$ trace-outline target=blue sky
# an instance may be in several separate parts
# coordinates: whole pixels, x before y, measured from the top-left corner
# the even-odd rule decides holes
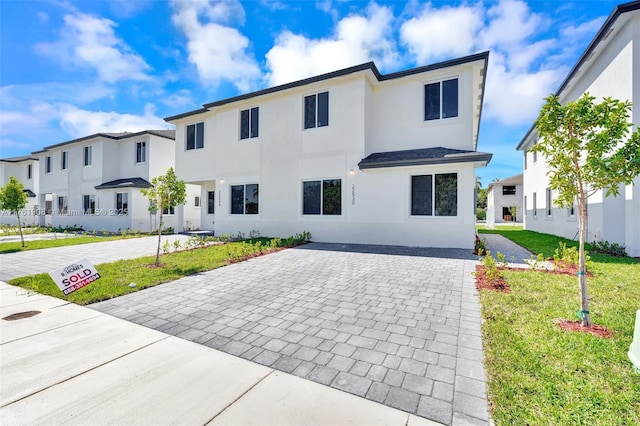
[[[534,121],[545,96],[555,91],[618,2],[605,0],[575,1],[364,1],[329,0],[309,1],[254,0],[250,1],[183,1],[137,0],[46,1],[2,0],[0,4],[0,157],[20,156],[53,144],[99,132],[171,128],[162,118],[201,107],[205,103],[373,60],[384,74],[487,50],[491,52],[478,150],[495,153],[490,166],[477,170],[484,187],[493,179],[507,177],[521,172],[521,154],[514,149]]]

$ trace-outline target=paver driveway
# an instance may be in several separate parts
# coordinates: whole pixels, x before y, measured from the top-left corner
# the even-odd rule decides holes
[[[471,273],[476,263],[470,251],[324,244],[314,243],[193,276],[93,305],[92,308],[280,370],[447,424],[487,424],[488,418],[484,376],[479,307]]]

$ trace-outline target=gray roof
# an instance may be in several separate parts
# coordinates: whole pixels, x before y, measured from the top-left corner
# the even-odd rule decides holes
[[[358,163],[360,169],[410,166],[423,165],[429,165],[455,163],[478,162],[488,163],[492,159],[492,154],[488,153],[473,151],[452,149],[440,147],[428,148],[409,150],[372,153]]]
[[[175,130],[166,130],[162,129],[160,130],[145,130],[137,132],[130,132],[108,133],[102,132],[71,140],[45,147],[41,151],[36,151],[33,153],[39,153],[51,149],[66,145],[80,142],[98,137],[102,137],[114,140],[119,140],[148,134],[162,137],[168,139],[175,140]]]
[[[148,181],[140,177],[129,178],[119,179],[103,183],[101,185],[95,186],[96,190],[106,189],[123,188],[148,188],[152,186]]]
[[[374,62],[369,62],[297,81],[241,95],[205,104],[201,108],[191,111],[171,116],[165,118],[165,121],[171,121],[206,112],[211,108],[272,93],[306,85],[363,71],[370,70],[379,81],[384,81],[435,70],[481,60],[485,61],[485,69],[488,62],[489,51],[479,53],[455,59],[384,75],[379,72]]]
[[[0,161],[5,162],[15,163],[24,161],[33,160],[37,161],[39,160],[35,157],[30,155],[26,155],[22,156],[12,157],[8,158],[0,159]]]
[[[36,194],[32,191],[29,189],[23,189],[23,192],[27,193],[27,195],[29,198],[33,198],[36,197]]]

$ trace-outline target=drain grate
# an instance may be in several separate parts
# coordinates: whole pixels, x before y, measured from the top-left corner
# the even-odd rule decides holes
[[[12,321],[22,319],[29,318],[41,313],[41,311],[24,311],[26,312],[21,312],[12,314],[2,318],[3,320]]]

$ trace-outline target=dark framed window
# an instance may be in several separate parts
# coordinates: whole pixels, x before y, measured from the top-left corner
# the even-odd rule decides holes
[[[568,215],[569,217],[573,217],[575,216],[575,212],[576,208],[575,204],[573,204],[567,209],[568,211]]]
[[[141,141],[143,142],[137,142],[136,145],[136,163],[145,163],[146,161],[146,141]]]
[[[32,164],[28,164],[27,169],[27,179],[32,179]]]
[[[174,215],[175,213],[175,207],[171,206],[172,207],[167,207],[163,208],[162,214],[165,215]]]
[[[45,214],[48,215],[52,215],[53,211],[53,202],[50,200],[46,200],[45,203]]]
[[[208,191],[207,194],[207,213],[210,214],[215,214],[215,191]]]
[[[547,216],[551,216],[552,214],[552,192],[550,188],[546,188],[546,214]]]
[[[85,146],[83,150],[83,162],[84,166],[88,166],[92,164],[92,146]]]
[[[51,173],[52,169],[51,168],[51,164],[52,158],[51,156],[47,156],[45,160],[45,173]]]
[[[411,177],[411,215],[420,216],[457,216],[457,173],[447,173],[445,174],[423,175],[416,175]]]
[[[437,82],[424,85],[424,121],[443,119],[458,117],[458,78]]]
[[[58,209],[58,214],[67,214],[68,210],[68,197],[66,196],[58,196],[58,206],[57,211]]]
[[[116,198],[116,203],[115,201],[116,210],[117,214],[122,215],[127,215],[128,213],[128,193],[117,193],[115,194]]]
[[[533,210],[532,208],[533,214],[533,216],[536,217],[537,215],[537,195],[535,191],[532,196]]]
[[[259,214],[259,184],[245,184],[243,185],[231,185],[231,214]]]
[[[341,179],[326,179],[328,180],[307,181],[303,182],[303,215],[341,215],[341,204],[342,198]]]
[[[329,125],[329,92],[322,92],[304,97],[304,128],[306,129],[318,127],[324,127]]]
[[[254,107],[249,109],[243,110],[240,113],[240,139],[257,138],[259,135],[259,107]]]
[[[83,213],[86,214],[95,214],[95,196],[93,195],[83,195]]]
[[[186,130],[186,150],[201,149],[204,147],[204,122],[200,122],[195,124],[187,125]]]
[[[200,196],[195,196],[194,199],[194,207],[200,207],[201,201]]]
[[[502,188],[502,194],[505,195],[515,195],[516,193],[516,186],[514,185],[504,185]]]
[[[62,152],[61,161],[61,169],[64,170],[68,169],[68,151],[64,151]]]

